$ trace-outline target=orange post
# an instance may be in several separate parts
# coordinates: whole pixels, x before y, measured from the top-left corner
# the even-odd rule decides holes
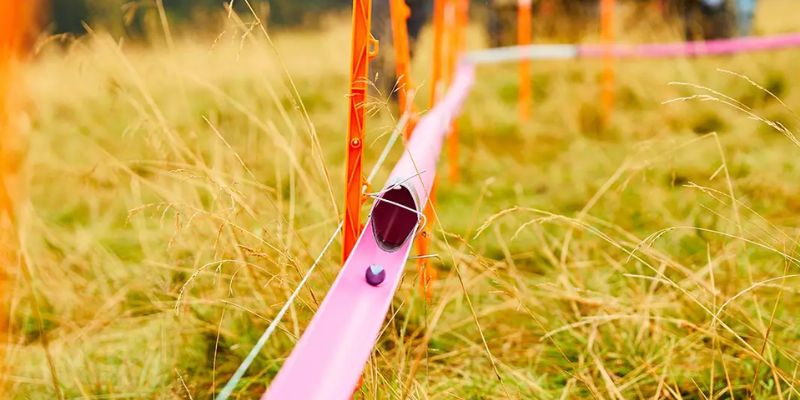
[[[22,40],[23,24],[26,18],[24,2],[5,0],[0,0],[0,216],[10,217],[13,212],[11,199],[5,178],[6,174],[11,167],[8,163],[8,143],[12,134],[10,102],[12,78],[14,63]]]
[[[363,148],[365,136],[365,106],[368,76],[369,61],[377,54],[377,42],[370,34],[372,0],[353,0],[352,35],[352,47],[350,75],[349,110],[347,141],[345,197],[345,206],[343,226],[343,262],[346,260],[353,248],[362,229],[360,216],[363,197],[362,197],[364,181],[362,174]]]
[[[465,3],[460,0],[447,0],[445,8],[445,23],[447,35],[446,60],[446,67],[445,80],[448,86],[452,81],[455,70],[457,60],[461,51],[462,21],[463,23],[462,9]],[[448,151],[449,177],[453,182],[457,182],[459,178],[458,151],[458,127],[456,121],[453,121],[448,137]]]
[[[522,58],[519,64],[519,88],[518,111],[520,121],[527,121],[529,118],[529,113],[531,106],[532,99],[531,86],[530,59]],[[532,0],[518,0],[517,31],[517,40],[520,47],[531,44],[532,24]]]
[[[658,15],[663,17],[665,13],[667,8],[666,7],[665,0],[654,0],[653,3],[653,8],[657,11]]]
[[[443,80],[448,87],[452,79],[455,67],[458,37],[457,12],[457,0],[445,0],[444,19],[444,32],[446,36],[444,38],[444,46],[443,56],[445,64],[443,76]]]
[[[452,80],[455,67],[458,36],[457,15],[457,9],[456,0],[446,0],[444,8],[444,32],[446,36],[444,38],[444,49],[443,54],[445,66],[442,80],[447,88]],[[449,167],[448,171],[450,179],[454,181],[458,178],[457,142],[453,139],[458,135],[456,122],[454,120],[447,138],[448,149],[447,153]]]
[[[446,34],[446,7],[449,0],[434,0],[433,21],[434,34],[431,88],[429,103],[432,108],[444,93],[444,54]],[[417,252],[420,257],[428,255],[433,226],[435,219],[433,209],[438,178],[430,189],[429,200],[425,207],[424,214],[426,218],[427,224],[416,239]],[[435,279],[436,272],[426,258],[418,258],[417,266],[420,278],[420,288],[428,301],[432,298],[432,283]]]
[[[25,30],[32,15],[32,1],[22,1],[0,0],[0,364],[5,360],[3,345],[7,342],[6,336],[9,322],[10,280],[12,275],[9,273],[11,266],[15,264],[15,223],[13,198],[8,187],[10,174],[18,167],[12,163],[15,158],[9,145],[14,139],[13,102],[11,98],[13,90],[15,70],[18,53],[23,45]],[[5,391],[4,365],[0,365],[0,396]]]
[[[432,66],[431,89],[429,104],[431,107],[436,104],[443,93],[444,88],[442,87],[443,83],[443,58],[445,42],[445,7],[448,0],[434,0],[433,21],[434,36]]]
[[[345,205],[343,228],[343,263],[347,260],[362,230],[360,213],[363,200],[363,189],[365,182],[363,175],[363,152],[365,136],[365,121],[366,113],[365,106],[368,78],[369,62],[377,55],[378,43],[370,34],[371,26],[372,0],[353,0],[351,61],[350,74],[349,109],[348,131],[347,138]],[[360,388],[363,381],[363,376],[354,390],[353,399]]]
[[[389,0],[390,4],[390,11],[392,30],[392,36],[395,54],[395,62],[396,74],[398,78],[398,103],[401,114],[407,112],[412,113],[412,123],[407,124],[404,133],[404,138],[409,139],[414,127],[414,114],[413,100],[414,89],[411,77],[410,44],[408,34],[407,21],[410,16],[410,9],[404,0]]]
[[[457,44],[459,52],[463,52],[466,48],[466,40],[467,30],[469,19],[469,0],[457,0],[458,5],[457,14],[457,21],[459,29],[458,42]]]
[[[612,115],[614,106],[614,90],[615,82],[614,59],[613,55],[609,49],[603,57],[603,66],[601,80],[601,101],[603,120],[604,124],[608,124]],[[601,0],[600,7],[600,20],[601,39],[604,44],[609,47],[613,44],[615,39],[614,26],[615,0]]]
[[[468,24],[469,4],[469,0],[450,0],[450,6],[448,14],[448,24],[451,34],[449,38],[447,77],[448,84],[451,82],[456,68],[456,63],[466,47],[466,29]],[[459,133],[457,123],[454,121],[448,136],[448,152],[449,178],[454,182],[458,182],[460,178],[459,157]]]

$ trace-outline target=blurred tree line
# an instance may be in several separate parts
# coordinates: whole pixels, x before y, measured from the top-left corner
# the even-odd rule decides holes
[[[152,22],[157,18],[157,0],[49,0],[43,10],[43,18],[45,25],[51,33],[85,34],[84,22],[92,27],[102,27],[116,33],[126,33],[132,36],[145,36]],[[249,0],[254,9],[271,25],[290,26],[314,21],[322,12],[349,7],[352,0]],[[179,26],[191,24],[200,24],[211,21],[223,12],[225,4],[230,4],[239,12],[247,14],[249,11],[245,0],[162,0],[171,24]]]

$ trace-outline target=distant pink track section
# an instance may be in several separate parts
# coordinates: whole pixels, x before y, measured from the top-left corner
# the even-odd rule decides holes
[[[409,238],[398,250],[391,252],[384,251],[376,241],[371,217],[353,250],[319,308],[290,355],[261,400],[331,400],[348,399],[352,396],[364,367],[371,354],[401,278],[413,241]],[[437,164],[444,139],[474,80],[474,66],[465,63],[458,68],[454,81],[443,100],[420,119],[402,157],[394,168],[385,187],[404,182],[416,192],[418,210],[422,210],[435,177]],[[385,281],[378,287],[371,286],[365,282],[365,269],[372,264],[382,264],[387,274]]]
[[[523,59],[542,60],[558,60],[582,58],[601,58],[609,54],[614,57],[631,59],[636,58],[642,59],[651,58],[672,58],[692,56],[709,56],[796,48],[800,47],[800,33],[791,33],[760,37],[748,37],[702,41],[630,45],[622,44],[538,44],[522,46],[511,46],[478,50],[469,52],[466,56],[467,61],[477,64],[492,64],[508,62],[515,62]]]
[[[625,45],[615,45],[608,47],[601,45],[580,45],[578,49],[579,57],[602,57],[610,51],[617,58],[661,58],[685,56],[716,55],[721,55],[746,52],[773,50],[800,46],[800,33],[787,34],[762,37],[744,37],[740,38],[660,44]]]

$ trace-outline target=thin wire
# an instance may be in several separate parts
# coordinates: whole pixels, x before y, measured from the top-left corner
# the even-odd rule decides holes
[[[476,64],[492,64],[516,61],[523,59],[545,60],[552,59],[570,59],[580,57],[579,47],[571,44],[535,44],[531,45],[502,47],[478,50],[468,52],[464,58],[468,62]]]
[[[216,398],[216,400],[226,400],[237,386],[239,382],[276,328],[278,324],[293,302],[309,278],[321,259],[335,240],[339,232],[342,228],[344,222],[340,222],[336,230],[335,230],[322,250],[287,301],[276,316],[269,325],[253,348],[237,369],[234,374]]]
[[[341,221],[311,266],[279,312],[266,329],[255,345],[245,358],[227,383],[216,397],[215,400],[227,400],[237,386],[239,382],[269,339],[303,287],[306,283],[324,255],[333,243],[343,226],[343,221]],[[407,111],[402,116],[382,152],[379,158],[374,165],[367,179],[367,183],[371,182],[384,162],[387,158],[390,151],[408,122],[410,115]],[[366,192],[366,186],[362,192]]]
[[[366,180],[367,183],[371,183],[378,171],[387,158],[391,149],[405,128],[410,118],[410,112],[405,112],[401,117],[392,133],[390,138],[383,150]]]
[[[374,196],[378,196],[384,193],[389,190],[403,185],[412,179],[421,175],[428,171],[422,170],[406,178],[386,186],[382,190],[377,192],[363,193],[364,195],[372,197]]]

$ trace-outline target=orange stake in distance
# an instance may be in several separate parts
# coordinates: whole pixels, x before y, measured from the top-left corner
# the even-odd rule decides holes
[[[601,37],[602,42],[609,48],[604,55],[603,60],[603,66],[601,78],[601,101],[603,122],[606,126],[610,121],[614,106],[614,90],[615,82],[614,59],[613,55],[610,50],[610,45],[613,45],[615,39],[614,30],[614,22],[615,0],[601,0],[600,7],[600,15],[601,19],[600,23]]]
[[[445,64],[444,79],[445,86],[449,86],[452,81],[456,66],[456,61],[459,53],[458,48],[460,39],[459,39],[461,27],[459,25],[459,4],[460,0],[447,0],[445,3],[444,15],[445,35],[446,33],[444,51]],[[454,120],[447,138],[447,149],[448,173],[450,180],[454,182],[458,181],[458,124]]]
[[[14,137],[14,103],[12,96],[17,57],[22,49],[26,31],[32,17],[33,1],[22,1],[0,0],[0,398],[7,398],[3,394],[6,388],[5,369],[5,345],[8,341],[6,337],[9,324],[9,314],[11,267],[16,264],[16,238],[13,196],[9,187],[10,176],[17,167],[16,163],[19,158],[14,156],[11,143],[19,139]]]
[[[522,122],[529,120],[532,99],[531,86],[530,60],[522,57],[519,64],[519,89],[518,108],[519,118]],[[532,24],[532,0],[518,0],[518,9],[517,22],[518,26],[517,33],[517,41],[520,46],[525,46],[531,44]]]
[[[433,47],[431,90],[429,104],[432,107],[436,104],[441,96],[444,89],[442,80],[444,71],[443,66],[444,61],[443,57],[445,42],[445,6],[448,0],[434,0],[433,21],[434,38]]]
[[[363,150],[365,135],[365,106],[368,76],[369,61],[377,54],[377,41],[370,35],[372,0],[353,0],[352,35],[352,49],[350,75],[349,110],[347,141],[345,203],[343,227],[343,263],[347,258],[354,247],[361,230],[361,211],[364,180],[362,174]]]
[[[445,27],[445,21],[446,3],[450,0],[434,0],[433,21],[434,34],[431,88],[429,103],[432,108],[443,94],[444,88],[443,76],[444,72],[444,67]],[[430,190],[429,199],[424,210],[427,224],[419,234],[416,240],[417,254],[422,257],[417,260],[417,266],[420,279],[420,288],[428,301],[432,298],[432,284],[435,279],[436,272],[425,257],[428,255],[433,226],[435,222],[435,215],[433,211],[437,184],[435,179],[433,186]]]
[[[653,3],[653,7],[656,11],[660,17],[664,17],[664,13],[665,14],[667,9],[666,5],[665,0],[654,0]]]
[[[444,37],[443,56],[445,64],[443,74],[443,79],[444,87],[448,87],[451,83],[455,68],[458,36],[457,13],[457,0],[446,0],[444,8]],[[454,142],[454,138],[458,135],[456,121],[453,122],[447,137],[448,149],[447,153],[449,167],[448,171],[449,177],[454,182],[458,177],[457,142]]]
[[[446,88],[451,82],[455,67],[458,37],[457,14],[457,0],[445,0],[444,17],[445,35],[444,37],[443,56],[445,64],[443,74],[443,79]]]
[[[460,56],[462,50],[464,30],[464,25],[467,12],[468,1],[460,0],[448,0],[445,12],[445,22],[448,34],[446,52],[446,81],[448,86],[452,81],[456,66],[457,60]],[[459,165],[458,154],[459,136],[457,122],[454,120],[448,136],[448,153],[449,177],[451,181],[456,182],[459,180]]]
[[[410,16],[410,9],[404,0],[389,0],[393,42],[395,54],[395,64],[396,74],[398,78],[397,86],[398,94],[398,104],[401,114],[407,112],[411,114],[411,122],[406,125],[404,133],[405,140],[409,139],[415,124],[415,113],[413,105],[414,88],[411,77],[410,44],[408,33],[407,21]]]
[[[24,22],[27,18],[25,2],[0,0],[0,218],[10,218],[13,214],[11,197],[6,182],[6,175],[12,166],[7,164],[11,157],[7,154],[12,134],[11,130],[12,126],[10,104],[12,76],[14,65],[23,37]]]

